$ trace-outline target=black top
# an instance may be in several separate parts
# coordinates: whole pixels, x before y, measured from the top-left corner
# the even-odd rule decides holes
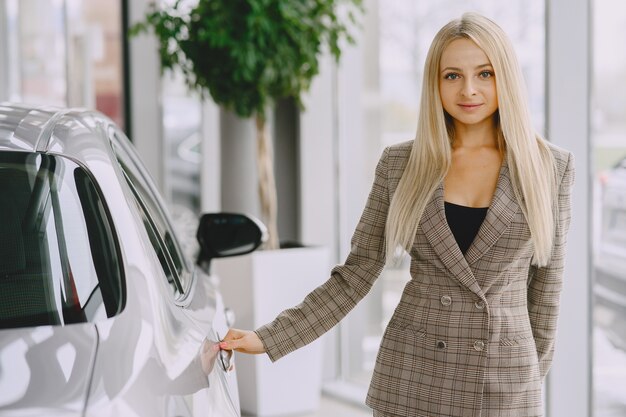
[[[487,213],[488,207],[480,208],[469,207],[447,202],[444,202],[446,218],[449,226],[463,254],[465,254],[475,237]]]

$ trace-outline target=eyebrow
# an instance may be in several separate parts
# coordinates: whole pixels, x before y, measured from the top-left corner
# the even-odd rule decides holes
[[[447,67],[442,70],[440,71],[442,72],[446,72],[444,71],[451,70],[461,72],[462,72],[462,69],[455,67]],[[474,68],[477,70],[485,67],[492,67],[492,65],[488,63],[480,65]]]

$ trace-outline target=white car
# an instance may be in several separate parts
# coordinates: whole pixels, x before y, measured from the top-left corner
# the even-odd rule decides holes
[[[96,111],[38,108],[4,103],[0,105],[0,416],[13,416],[240,416],[239,399],[231,356],[216,346],[231,324],[217,286],[217,279],[209,274],[210,258],[248,253],[260,245],[266,233],[262,224],[245,216],[229,214],[203,215],[197,232],[201,252],[196,260],[184,255],[165,206],[127,137],[107,118]]]

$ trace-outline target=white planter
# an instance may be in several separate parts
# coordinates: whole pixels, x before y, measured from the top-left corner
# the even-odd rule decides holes
[[[220,279],[220,285],[226,306],[234,310],[236,317],[235,328],[253,330],[271,321],[283,310],[299,304],[308,293],[329,278],[328,250],[322,246],[268,251],[257,251],[245,256],[213,260],[213,271]],[[322,368],[322,344],[318,341],[293,352],[273,364],[266,355],[248,355],[237,353],[235,362],[242,412],[264,417],[311,412],[319,408]]]

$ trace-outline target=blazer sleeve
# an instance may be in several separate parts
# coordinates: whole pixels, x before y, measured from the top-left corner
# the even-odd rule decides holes
[[[333,268],[327,281],[307,295],[299,305],[281,312],[275,320],[255,330],[262,342],[268,355],[272,362],[313,341],[338,323],[368,292],[384,267],[385,261],[385,228],[389,204],[388,179],[388,158],[389,148],[386,148],[377,164],[374,181],[365,206],[351,241],[351,250],[344,263]]]
[[[571,218],[571,191],[575,176],[573,155],[569,153],[564,173],[560,182],[557,202],[558,206],[555,237],[551,257],[548,265],[541,267],[531,266],[527,301],[529,316],[538,355],[541,381],[543,380],[551,367],[554,351],[561,290],[562,290],[566,240]]]

